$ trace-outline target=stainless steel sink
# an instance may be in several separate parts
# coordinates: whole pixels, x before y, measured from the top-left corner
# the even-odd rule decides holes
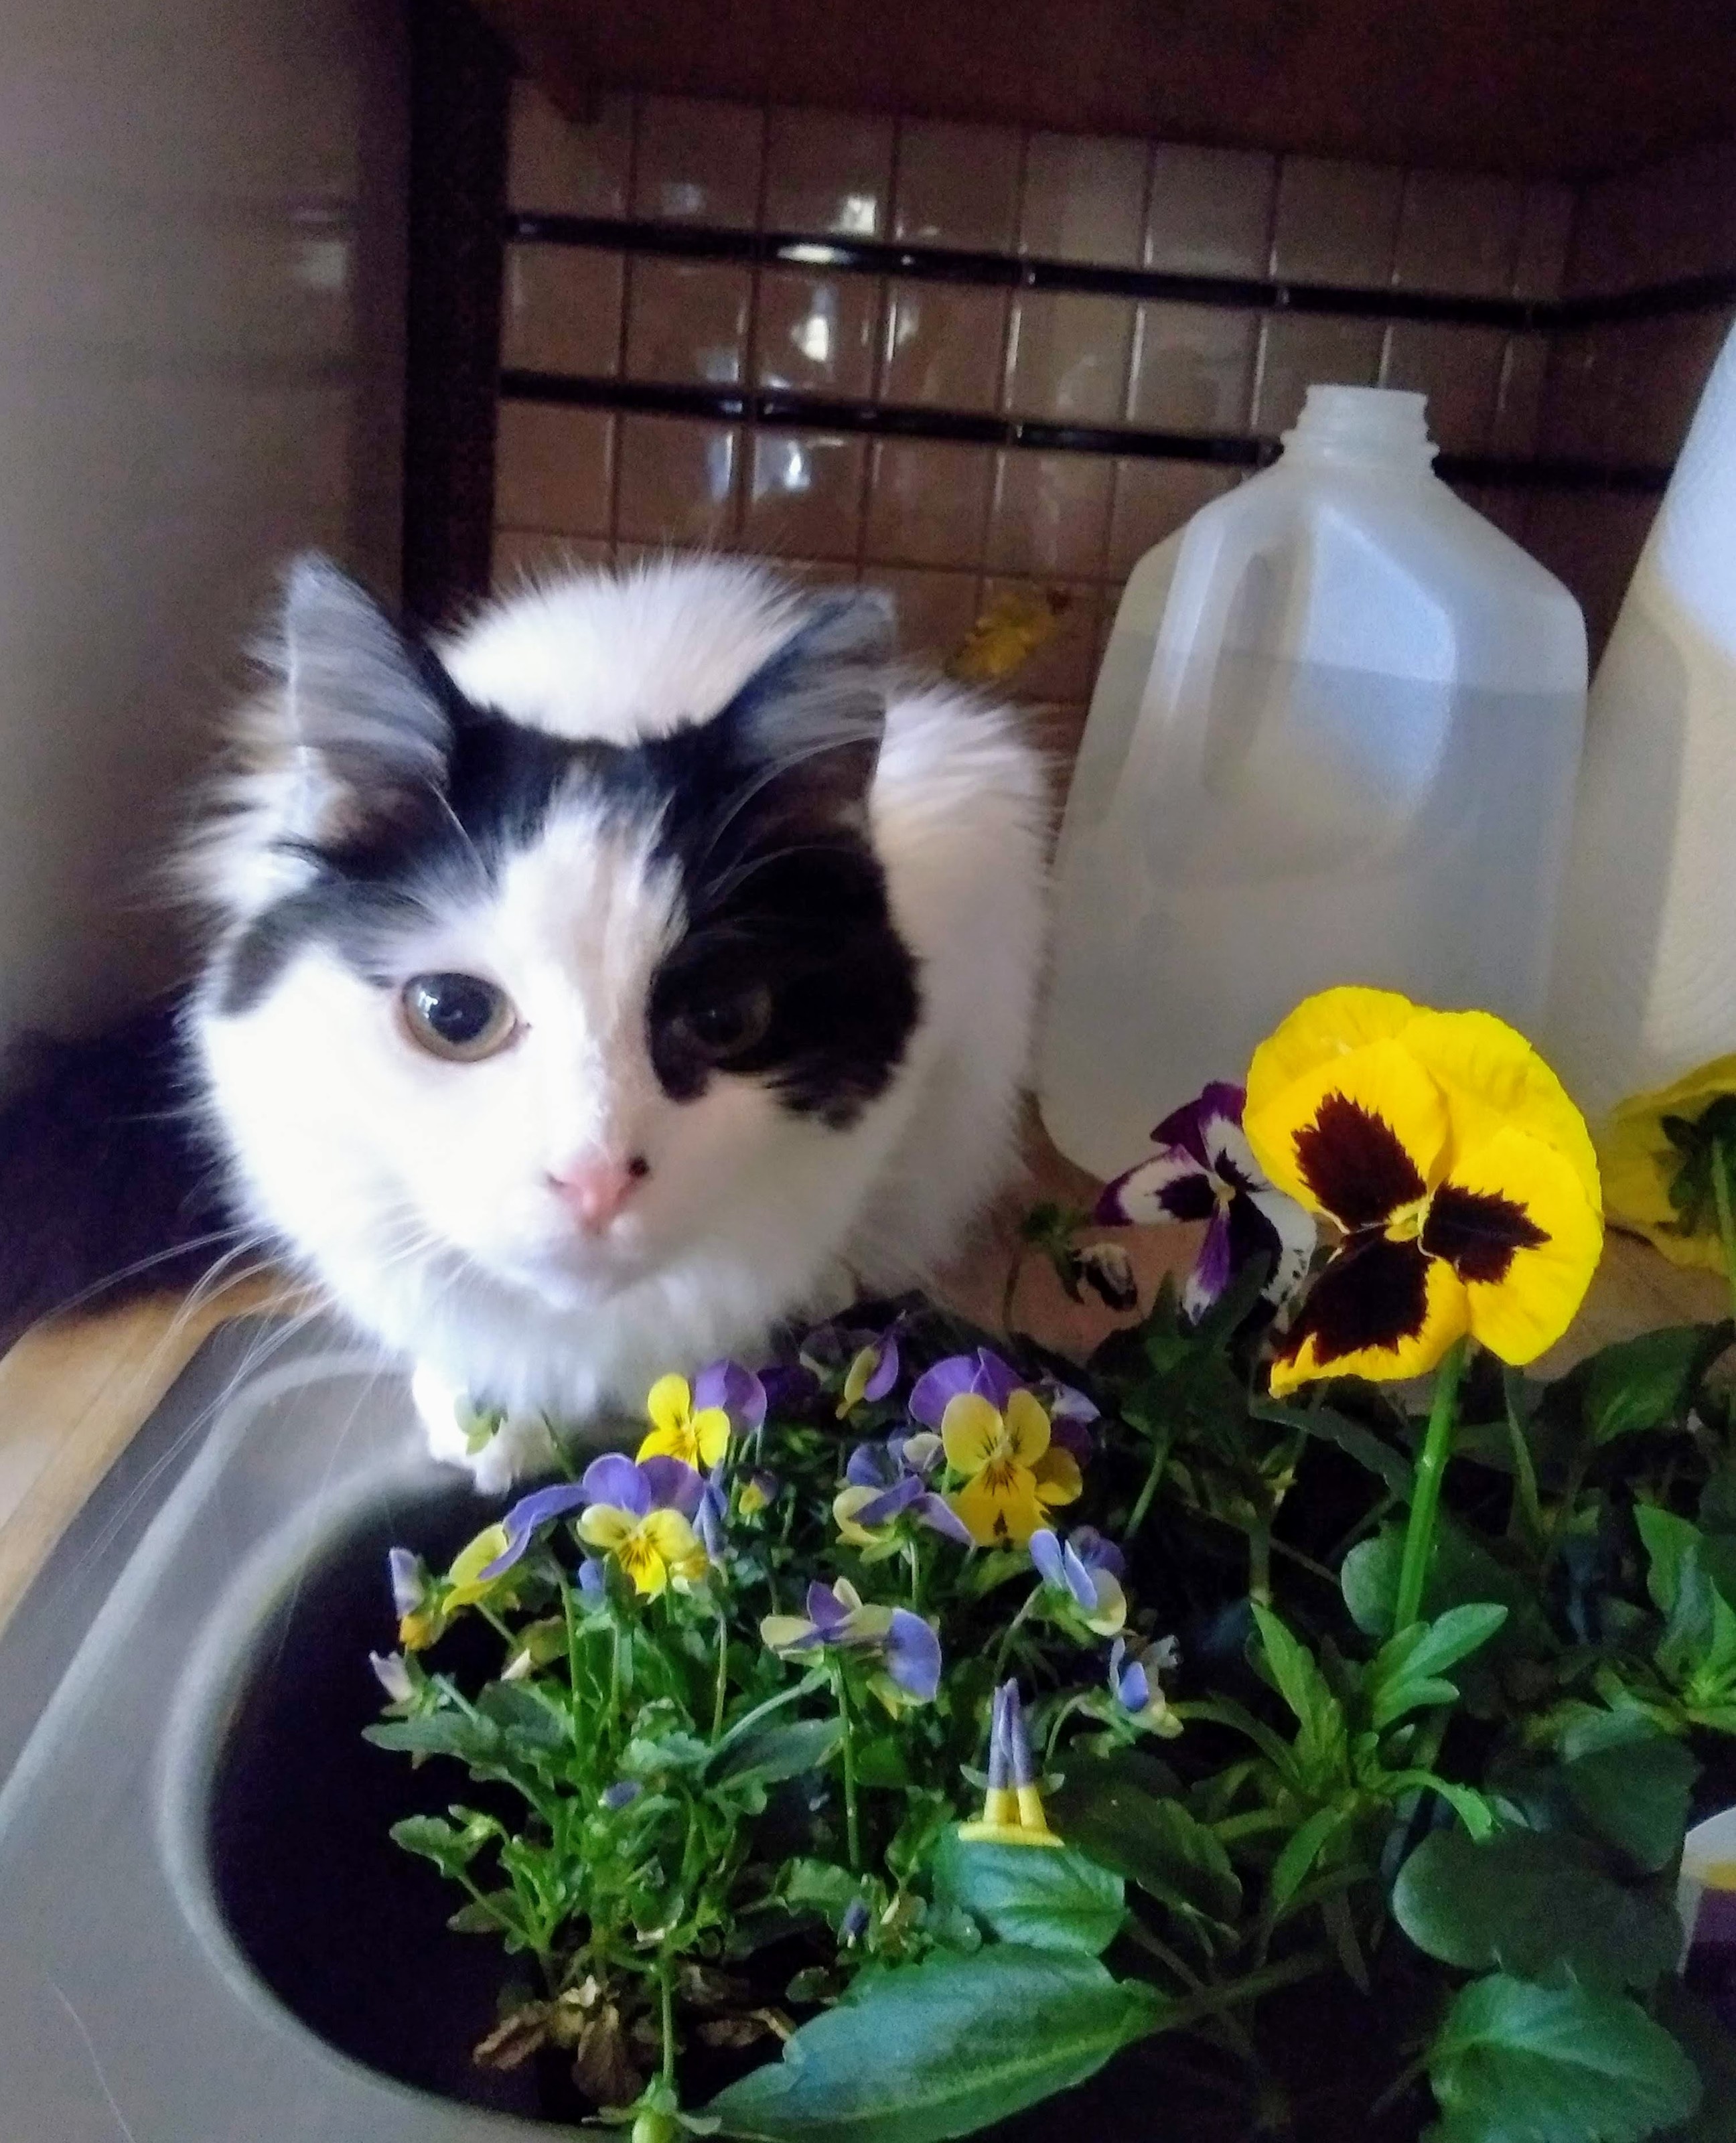
[[[273,1834],[269,1815],[229,1825],[230,1866],[221,1865],[223,1769],[245,1720],[270,1709],[274,1675],[288,1685],[321,1631],[297,1620],[349,1545],[427,1526],[430,1510],[455,1517],[453,1478],[424,1457],[402,1378],[382,1374],[332,1327],[251,1324],[220,1333],[196,1357],[57,1551],[0,1641],[0,2143],[445,2143],[445,2139],[549,2139],[546,2124],[453,2103],[349,2058],[298,2019],[270,1990],[238,1940],[235,1893],[294,1899],[328,1878],[314,1840]],[[360,1673],[384,1623],[341,1634],[344,1673]],[[370,1928],[348,1928],[365,1961]],[[342,1796],[344,1763],[334,1758],[333,1793]]]

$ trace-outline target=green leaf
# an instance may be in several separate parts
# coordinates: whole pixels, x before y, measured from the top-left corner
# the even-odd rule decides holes
[[[773,1783],[819,1769],[831,1760],[842,1742],[842,1726],[836,1715],[828,1717],[770,1725],[722,1750],[707,1774],[710,1784],[718,1786]]]
[[[1449,1609],[1430,1623],[1417,1625],[1390,1638],[1368,1670],[1363,1688],[1376,1730],[1382,1731],[1407,1713],[1422,1706],[1456,1701],[1457,1686],[1440,1678],[1443,1671],[1481,1647],[1507,1620],[1508,1610],[1502,1605],[1481,1601]]]
[[[1076,1850],[965,1842],[954,1827],[945,1834],[934,1859],[937,1899],[973,1915],[1003,1942],[1098,1955],[1112,1942],[1125,1919],[1122,1878]]]
[[[1439,1521],[1422,1605],[1425,1617],[1437,1618],[1447,1610],[1466,1604],[1498,1603],[1508,1610],[1508,1621],[1496,1634],[1496,1652],[1519,1651],[1549,1654],[1556,1647],[1534,1585],[1501,1561],[1443,1510]],[[1383,1640],[1391,1636],[1404,1540],[1404,1527],[1395,1525],[1359,1543],[1347,1554],[1341,1569],[1341,1586],[1347,1607],[1357,1626],[1367,1634]]]
[[[863,1973],[843,2003],[804,2026],[785,2045],[782,2060],[757,2069],[715,2098],[708,2108],[730,2135],[773,2143],[939,2143],[988,2126],[1085,2080],[1126,2044],[1161,2027],[1163,2001],[1142,1982],[1117,1982],[1094,1957],[1001,1943],[970,1955],[953,1954],[909,1968]]]
[[[1688,1818],[1691,1789],[1700,1768],[1684,1745],[1662,1735],[1644,1715],[1635,1712],[1613,1712],[1576,1720],[1563,1738],[1560,1754],[1567,1789],[1580,1814],[1605,1838],[1622,1849],[1645,1873],[1657,1873],[1672,1863],[1681,1849]]]
[[[1625,1434],[1671,1425],[1683,1418],[1709,1368],[1736,1336],[1736,1324],[1726,1319],[1714,1324],[1695,1324],[1659,1329],[1605,1348],[1580,1366],[1577,1373],[1583,1380],[1582,1418],[1592,1443],[1601,1445]]]
[[[1343,1828],[1348,1819],[1346,1811],[1334,1805],[1316,1810],[1288,1839],[1273,1868],[1269,1881],[1269,1909],[1275,1918],[1303,1883],[1333,1836]]]
[[[403,1849],[428,1858],[447,1872],[466,1867],[485,1840],[462,1831],[443,1819],[430,1816],[413,1816],[403,1819],[390,1827],[390,1839]]]
[[[1640,1505],[1635,1510],[1635,1521],[1649,1557],[1647,1586],[1653,1603],[1665,1617],[1674,1616],[1681,1598],[1684,1581],[1695,1561],[1701,1537],[1694,1525],[1656,1505]]]
[[[1371,1428],[1328,1407],[1293,1408],[1267,1399],[1249,1408],[1254,1418],[1288,1427],[1335,1445],[1381,1479],[1393,1496],[1407,1501],[1414,1487],[1414,1469],[1403,1454]]]
[[[492,1762],[500,1756],[504,1740],[498,1728],[487,1720],[475,1720],[456,1710],[447,1710],[399,1720],[391,1720],[363,1728],[364,1739],[384,1750],[421,1754],[447,1754],[470,1762]]]
[[[1280,1695],[1299,1723],[1296,1755],[1308,1776],[1334,1779],[1344,1770],[1348,1749],[1348,1734],[1343,1710],[1312,1656],[1270,1609],[1256,1601],[1251,1610],[1262,1641],[1266,1662]]]
[[[1612,1989],[1647,1987],[1674,1967],[1681,1952],[1681,1927],[1673,1906],[1654,1888],[1626,1888],[1600,1871],[1591,1848],[1567,1834],[1509,1830],[1477,1844],[1461,1830],[1432,1834],[1413,1851],[1399,1873],[1392,1898],[1394,1918],[1414,1944],[1427,1954],[1463,1971],[1503,1970],[1540,1979],[1565,1967],[1584,1982]]]
[[[1699,2077],[1679,2045],[1630,1999],[1575,1986],[1546,1987],[1496,1974],[1473,1982],[1458,1994],[1427,2056],[1427,2071],[1447,2120],[1435,2135],[1449,2143],[1635,2143],[1693,2112],[1700,2096]]]
[[[1092,1760],[1070,1759],[1065,1784],[1050,1800],[1050,1815],[1061,1834],[1096,1861],[1134,1883],[1175,1913],[1194,1924],[1223,1929],[1234,1924],[1240,1913],[1241,1886],[1224,1848],[1212,1831],[1197,1820],[1180,1801],[1152,1789],[1137,1751]]]
[[[477,1709],[497,1726],[532,1749],[550,1750],[569,1747],[571,1740],[571,1728],[564,1716],[531,1688],[519,1684],[497,1681],[485,1689],[477,1702]]]
[[[1699,2107],[1684,2126],[1671,2128],[1658,2143],[1736,2143],[1736,2041],[1702,2000],[1679,1979],[1669,1979],[1661,1985],[1654,2006],[1655,2017],[1685,2049],[1701,2077],[1703,2093]]]

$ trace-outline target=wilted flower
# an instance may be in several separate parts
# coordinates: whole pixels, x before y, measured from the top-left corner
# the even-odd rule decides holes
[[[782,1656],[823,1647],[878,1653],[893,1681],[905,1695],[922,1701],[931,1700],[938,1690],[942,1659],[938,1640],[928,1622],[908,1610],[866,1604],[847,1580],[838,1579],[831,1587],[814,1581],[808,1588],[806,1616],[774,1615],[763,1619],[760,1626],[763,1641]]]
[[[369,1651],[369,1664],[378,1682],[391,1703],[395,1705],[408,1704],[414,1695],[413,1685],[403,1656],[396,1653],[383,1656]]]
[[[1184,1313],[1196,1320],[1224,1293],[1234,1274],[1257,1256],[1270,1259],[1274,1269],[1262,1293],[1274,1304],[1286,1297],[1306,1272],[1315,1244],[1315,1223],[1299,1204],[1275,1188],[1257,1161],[1243,1130],[1244,1091],[1225,1081],[1208,1084],[1198,1098],[1166,1117],[1150,1134],[1158,1152],[1109,1183],[1100,1195],[1092,1218],[1100,1224],[1206,1220],[1210,1225],[1181,1295]]]
[[[1046,1586],[1071,1599],[1088,1628],[1100,1636],[1114,1636],[1125,1624],[1127,1602],[1120,1581],[1126,1566],[1119,1547],[1091,1527],[1079,1527],[1065,1542],[1056,1532],[1044,1527],[1032,1534],[1028,1545],[1032,1561]]]
[[[660,1596],[671,1581],[685,1585],[704,1576],[709,1563],[690,1520],[699,1507],[705,1484],[691,1467],[662,1455],[636,1464],[620,1453],[606,1453],[592,1462],[579,1484],[587,1504],[577,1523],[581,1539],[612,1557],[642,1596]]]
[[[1413,1377],[1432,1368],[1452,1343],[1468,1333],[1508,1363],[1527,1363],[1561,1336],[1581,1302],[1602,1249],[1598,1169],[1583,1118],[1537,1053],[1512,1029],[1486,1012],[1424,1011],[1394,992],[1341,987],[1305,1001],[1256,1052],[1249,1073],[1248,1137],[1273,1184],[1335,1223],[1342,1237],[1283,1339],[1271,1374],[1274,1393],[1328,1374],[1355,1374],[1377,1380]]]
[[[1120,1314],[1135,1309],[1138,1304],[1138,1288],[1130,1259],[1123,1246],[1110,1242],[1076,1246],[1069,1254],[1069,1266],[1076,1282],[1089,1288],[1107,1308]]]
[[[1173,1637],[1135,1651],[1125,1639],[1118,1637],[1111,1651],[1109,1670],[1109,1687],[1120,1707],[1144,1727],[1166,1738],[1173,1738],[1182,1732],[1182,1724],[1170,1708],[1157,1678],[1160,1670],[1172,1671],[1178,1663],[1178,1649]]]
[[[987,1786],[982,1819],[959,1825],[958,1836],[964,1841],[1027,1846],[1059,1847],[1063,1841],[1048,1827],[1022,1719],[1017,1682],[1011,1679],[996,1690],[992,1708]]]

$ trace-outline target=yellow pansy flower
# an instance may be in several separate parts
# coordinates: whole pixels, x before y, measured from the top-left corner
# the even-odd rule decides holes
[[[1341,1240],[1281,1342],[1271,1376],[1274,1394],[1328,1374],[1403,1379],[1431,1369],[1453,1342],[1468,1334],[1508,1363],[1527,1363],[1562,1336],[1582,1299],[1602,1250],[1601,1204],[1596,1161],[1584,1120],[1549,1068],[1521,1036],[1489,1013],[1427,1011],[1397,993],[1347,987],[1307,999],[1256,1052],[1249,1072],[1244,1130],[1260,1165],[1276,1187],[1338,1227]]]
[[[1712,1167],[1714,1143],[1736,1141],[1736,1054],[1718,1058],[1664,1087],[1630,1098],[1612,1111],[1598,1146],[1610,1219],[1642,1235],[1674,1263],[1726,1273],[1730,1265],[1720,1225]]]
[[[660,1456],[675,1458],[702,1472],[708,1472],[726,1454],[730,1434],[730,1417],[721,1405],[695,1408],[693,1393],[685,1378],[670,1373],[658,1379],[647,1396],[646,1410],[653,1426],[639,1447],[636,1456],[640,1461]]]
[[[1011,1542],[1024,1545],[1047,1521],[1047,1509],[1076,1500],[1083,1487],[1079,1466],[1071,1453],[1051,1445],[1050,1417],[1033,1393],[1020,1388],[1006,1397],[1003,1411],[978,1392],[959,1392],[947,1403],[940,1429],[947,1466],[965,1478],[964,1485],[947,1500],[978,1545]]]

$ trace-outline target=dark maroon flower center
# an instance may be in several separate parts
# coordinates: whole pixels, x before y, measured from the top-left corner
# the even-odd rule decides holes
[[[1424,1252],[1449,1262],[1464,1281],[1495,1284],[1505,1279],[1517,1250],[1540,1247],[1550,1240],[1518,1203],[1494,1193],[1473,1192],[1448,1183],[1442,1185],[1432,1197],[1420,1240]]]
[[[1296,1134],[1296,1151],[1300,1175],[1321,1206],[1349,1233],[1379,1225],[1400,1208],[1423,1198],[1427,1185],[1398,1136],[1382,1116],[1341,1095],[1329,1094],[1323,1100],[1313,1121]]]

